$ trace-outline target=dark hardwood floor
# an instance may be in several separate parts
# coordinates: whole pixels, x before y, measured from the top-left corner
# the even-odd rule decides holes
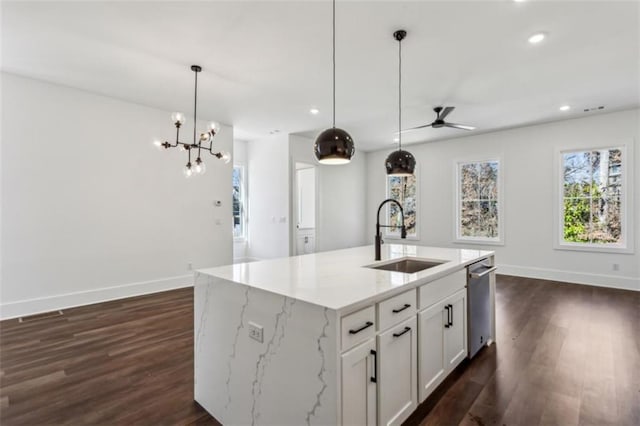
[[[482,350],[474,360],[464,362],[434,393],[406,423],[412,425],[640,425],[640,292],[625,291],[498,275],[497,290],[497,344]],[[93,424],[107,425],[218,424],[193,399],[193,289],[182,289],[162,293],[66,310],[63,316],[39,319],[21,323],[16,320],[0,321],[0,425]]]

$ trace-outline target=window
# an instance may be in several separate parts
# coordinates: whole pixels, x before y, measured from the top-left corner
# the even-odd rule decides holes
[[[561,170],[560,176],[559,243],[556,248],[577,249],[599,251],[612,251],[629,250],[628,225],[625,209],[627,204],[626,196],[630,193],[626,185],[628,171],[626,165],[625,147],[613,147],[562,151],[560,154]]]
[[[387,197],[395,200],[402,204],[405,221],[406,232],[408,238],[417,238],[417,228],[416,224],[417,214],[417,188],[416,175],[412,176],[387,176]],[[400,237],[400,233],[401,219],[398,206],[394,203],[387,203],[387,223],[392,228],[386,228],[386,236],[396,237]]]
[[[485,160],[483,161],[457,162],[456,174],[457,195],[456,200],[456,226],[455,239],[459,242],[475,242],[485,244],[502,244],[502,224],[500,170],[500,160]]]
[[[236,239],[246,239],[246,234],[246,196],[245,175],[243,166],[234,166],[232,174],[233,198],[233,237]]]

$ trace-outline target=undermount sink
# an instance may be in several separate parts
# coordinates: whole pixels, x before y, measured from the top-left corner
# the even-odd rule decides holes
[[[446,262],[442,261],[431,261],[415,259],[402,259],[397,261],[380,265],[371,265],[367,267],[374,269],[396,272],[409,273],[414,273],[440,265]]]

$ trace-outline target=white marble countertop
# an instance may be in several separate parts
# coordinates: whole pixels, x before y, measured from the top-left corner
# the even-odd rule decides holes
[[[441,277],[494,254],[490,251],[429,247],[394,244],[383,244],[381,252],[382,261],[374,262],[374,245],[305,255],[201,269],[196,272],[206,274],[335,310],[349,310],[360,305],[377,301]],[[372,269],[365,266],[387,263],[391,260],[405,257],[414,257],[419,259],[444,261],[443,264],[411,274]]]

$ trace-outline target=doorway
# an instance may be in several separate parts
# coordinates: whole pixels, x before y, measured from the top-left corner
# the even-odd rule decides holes
[[[295,255],[314,253],[316,249],[316,195],[317,181],[316,166],[307,163],[295,162],[295,187],[294,196],[295,200],[294,205],[295,213],[295,236],[294,241]]]

